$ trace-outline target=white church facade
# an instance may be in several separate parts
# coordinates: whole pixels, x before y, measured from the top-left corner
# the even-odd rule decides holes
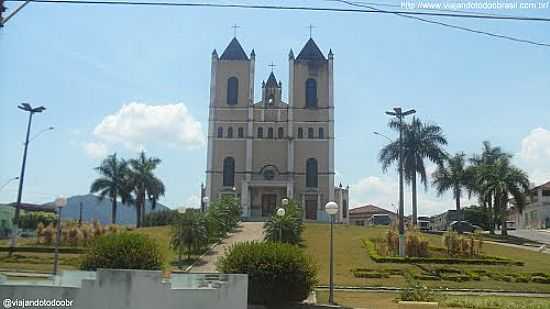
[[[282,82],[277,79],[273,71],[261,85],[261,100],[255,101],[255,50],[247,55],[238,40],[234,37],[220,57],[215,49],[212,54],[206,181],[204,194],[211,201],[227,196],[235,196],[241,200],[242,217],[252,220],[270,217],[280,205],[283,198],[291,198],[299,202],[304,211],[304,220],[328,221],[324,206],[329,201],[334,201],[340,206],[335,222],[348,223],[349,193],[348,187],[335,186],[334,111],[334,56],[330,50],[326,58],[313,39],[309,39],[297,57],[291,49],[289,55],[288,99],[284,101],[282,95]]]

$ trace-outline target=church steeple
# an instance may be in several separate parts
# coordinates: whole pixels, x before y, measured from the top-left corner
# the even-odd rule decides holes
[[[325,57],[315,42],[312,38],[310,38],[300,52],[296,59],[297,61],[304,60],[323,61],[327,61]]]
[[[282,92],[282,83],[278,82],[273,72],[271,72],[266,82],[262,82],[262,101],[266,107],[271,106],[276,106],[280,105]]]
[[[268,88],[279,88],[280,86],[273,72],[271,72],[266,83],[265,82],[265,87]]]
[[[236,37],[234,37],[221,55],[220,60],[249,60],[249,59],[244,50],[239,42]]]

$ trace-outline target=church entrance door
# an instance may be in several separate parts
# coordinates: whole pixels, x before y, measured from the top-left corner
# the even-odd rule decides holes
[[[317,218],[317,199],[313,200],[307,200],[306,198],[305,203],[305,209],[306,211],[305,215],[306,219],[312,220],[316,220]]]
[[[272,216],[275,211],[276,206],[277,196],[276,194],[265,194],[263,195],[262,196],[262,217],[268,217]]]

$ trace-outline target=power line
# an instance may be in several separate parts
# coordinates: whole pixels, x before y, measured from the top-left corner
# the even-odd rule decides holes
[[[95,1],[91,0],[4,0],[15,2],[26,2],[26,1],[38,3],[63,4],[105,5],[125,5],[148,6],[167,6],[198,7],[223,8],[257,9],[272,10],[289,10],[312,11],[338,12],[359,13],[399,14],[418,15],[455,18],[485,19],[502,20],[533,21],[550,22],[550,18],[536,17],[510,16],[470,14],[466,13],[456,14],[423,12],[413,11],[390,11],[370,8],[364,9],[337,8],[319,7],[297,6],[260,5],[246,4],[225,4],[203,3],[177,2],[165,2],[163,1],[157,2],[124,0],[120,1],[102,0]],[[362,6],[355,4],[350,4],[356,6]]]
[[[342,3],[353,6],[360,7],[364,7],[373,10],[377,10],[381,12],[385,12],[394,14],[401,17],[415,20],[420,21],[426,23],[434,24],[458,30],[479,34],[496,38],[501,39],[509,40],[515,42],[528,44],[545,47],[550,47],[550,43],[540,42],[510,36],[501,34],[494,33],[456,25],[433,20],[423,18],[416,16],[409,16],[413,14],[382,10],[370,5],[364,5],[349,1],[345,0],[328,0]],[[498,17],[499,19],[507,16],[498,16]],[[488,16],[489,18],[493,18],[497,16]]]

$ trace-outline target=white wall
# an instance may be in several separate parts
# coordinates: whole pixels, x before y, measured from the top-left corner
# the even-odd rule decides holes
[[[198,274],[176,274],[172,280],[162,280],[160,271],[116,270],[98,270],[96,279],[83,279],[80,288],[70,284],[54,285],[33,285],[8,281],[0,285],[0,298],[21,299],[29,300],[38,298],[53,299],[67,299],[74,300],[72,309],[83,309],[100,308],[121,309],[125,308],[140,309],[162,308],[197,309],[203,308],[214,309],[245,309],[247,305],[247,275],[219,275],[224,279],[211,281],[205,279],[204,275]]]

